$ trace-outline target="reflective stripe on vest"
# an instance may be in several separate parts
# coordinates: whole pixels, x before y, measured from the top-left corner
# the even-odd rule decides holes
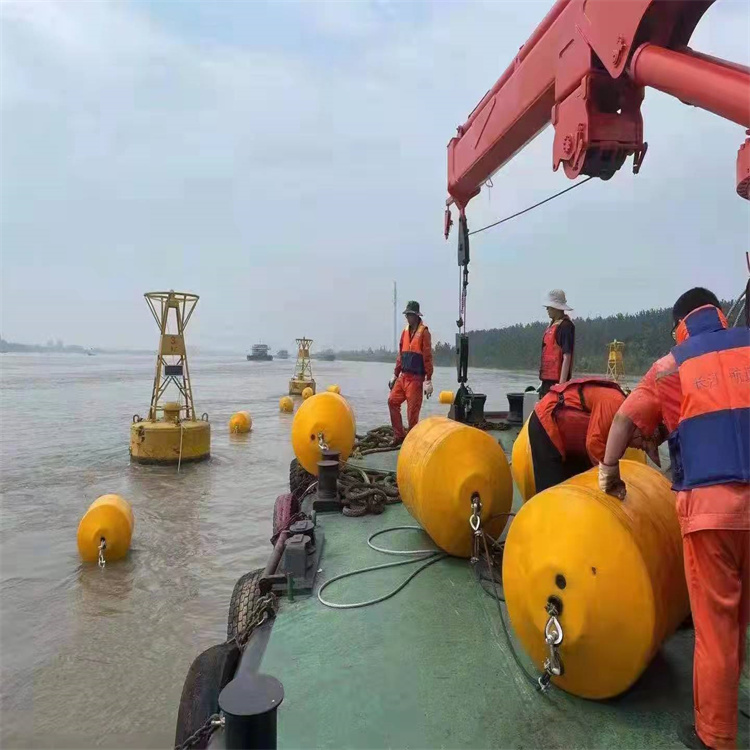
[[[750,483],[750,328],[725,328],[716,307],[706,306],[692,312],[685,320],[689,338],[671,350],[678,367],[682,395],[680,416],[677,428],[669,435],[669,447],[672,464],[673,490],[684,490],[704,486],[737,482]]]
[[[424,330],[424,326],[421,322],[413,336],[409,339],[409,327],[407,326],[402,333],[401,340],[401,368],[404,373],[421,376],[425,376],[424,358],[422,352],[422,334]]]

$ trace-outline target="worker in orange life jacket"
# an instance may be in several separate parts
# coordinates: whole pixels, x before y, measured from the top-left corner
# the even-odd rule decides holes
[[[593,377],[583,377],[552,386],[547,394],[537,404],[528,422],[528,435],[533,467],[536,492],[540,492],[596,465],[603,460],[607,438],[613,419],[626,397],[618,384],[610,380]],[[636,447],[647,449],[652,460],[659,461],[655,443],[643,440],[639,434],[630,443]]]
[[[394,374],[389,382],[390,394],[388,400],[389,410],[394,433],[394,446],[402,443],[405,435],[401,412],[401,406],[406,400],[408,424],[410,429],[418,423],[423,394],[428,398],[433,394],[432,382],[433,366],[431,336],[428,328],[423,323],[419,303],[415,301],[409,301],[404,312],[408,323],[401,335]]]
[[[572,377],[575,340],[575,326],[566,313],[572,309],[567,304],[565,292],[559,289],[554,289],[549,292],[544,305],[551,321],[543,336],[539,377],[541,381],[540,395],[544,396],[552,386],[558,383],[564,383]]]
[[[747,627],[750,622],[750,327],[729,328],[716,295],[703,288],[693,288],[681,296],[673,306],[675,348],[654,364],[618,411],[609,434],[604,459],[599,468],[599,488],[627,503],[627,488],[620,479],[619,460],[636,428],[647,434],[662,423],[668,436],[677,514],[682,533],[685,570],[695,632],[693,683],[694,699],[694,725],[683,729],[679,735],[686,747],[732,748],[736,747],[738,690]]]

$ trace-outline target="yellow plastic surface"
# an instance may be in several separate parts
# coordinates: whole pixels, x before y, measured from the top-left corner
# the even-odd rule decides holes
[[[118,560],[126,555],[130,546],[134,524],[134,516],[130,504],[120,496],[113,494],[108,494],[100,497],[93,502],[79,523],[77,534],[77,544],[80,557],[86,562],[97,562],[100,542],[103,537],[106,543],[104,557],[107,562]]]
[[[513,478],[523,500],[527,501],[536,494],[536,490],[531,451],[528,433],[528,419],[523,426],[513,445],[511,456],[511,469]]]
[[[505,454],[495,439],[485,432],[456,422],[445,417],[432,417],[419,422],[408,434],[401,448],[397,466],[397,480],[403,503],[439,547],[449,554],[459,557],[470,557],[472,549],[472,531],[469,525],[472,496],[478,492],[482,506],[481,517],[487,531],[493,536],[500,535],[506,524],[508,515],[501,515],[490,523],[492,516],[510,513],[513,494],[511,474]]]
[[[308,387],[307,387],[302,391],[301,395],[304,401],[310,398],[314,395],[312,388]]]
[[[240,411],[231,416],[229,423],[229,429],[230,433],[248,433],[252,428],[252,417],[248,411]]]
[[[504,591],[511,623],[524,648],[541,671],[547,652],[543,632],[548,617],[545,607],[551,595],[563,602],[559,619],[564,635],[559,651],[565,673],[552,681],[566,691],[586,698],[601,699],[621,694],[638,679],[660,646],[688,615],[689,605],[683,569],[682,541],[669,482],[657,470],[637,462],[621,461],[620,470],[628,492],[624,503],[599,491],[596,467],[537,495],[522,507],[508,532],[503,561]]]
[[[536,490],[532,456],[528,432],[528,420],[526,421],[514,443],[511,456],[511,469],[514,480],[524,501],[527,501],[536,494]],[[643,464],[647,464],[647,457],[643,451],[632,448],[628,448],[623,458]]]
[[[446,390],[439,393],[439,403],[444,404],[452,404],[454,400],[454,395],[453,391]]]
[[[355,439],[355,417],[347,401],[338,394],[325,392],[308,398],[299,408],[294,418],[292,426],[292,445],[296,456],[303,468],[314,475],[318,473],[317,463],[320,459],[319,435],[330,448],[339,451],[341,461],[346,461],[352,452]]]
[[[341,390],[339,385],[337,384],[332,384],[327,387],[327,391],[333,393],[340,394]]]
[[[281,412],[288,413],[292,413],[294,408],[294,404],[292,399],[288,396],[282,396],[279,401],[279,408]]]
[[[172,464],[203,460],[210,457],[210,424],[206,421],[183,421],[179,423],[160,421],[144,421],[131,425],[130,448],[131,460],[141,463],[155,463]]]

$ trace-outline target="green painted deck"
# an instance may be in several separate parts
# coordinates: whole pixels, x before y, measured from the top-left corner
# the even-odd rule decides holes
[[[360,748],[640,748],[679,747],[676,728],[692,720],[692,629],[681,630],[668,640],[640,681],[620,698],[601,702],[586,701],[553,688],[546,694],[539,693],[522,677],[503,639],[496,604],[476,583],[467,560],[445,559],[429,567],[396,596],[380,604],[356,610],[332,610],[321,605],[315,596],[282,602],[260,670],[282,680],[286,695],[278,717],[279,747]],[[367,548],[367,536],[381,529],[414,523],[403,505],[392,505],[382,515],[351,519],[335,513],[317,516],[326,536],[320,579],[325,581],[340,573],[395,560]],[[410,573],[412,565],[384,571],[377,571],[336,583],[326,590],[326,596],[337,601],[358,601],[385,593]],[[401,531],[379,537],[378,543],[397,549],[428,547],[429,541],[422,531]],[[396,453],[366,456],[367,465],[395,469]],[[749,723],[742,715],[738,747],[748,747]],[[500,433],[501,442],[508,448],[514,433]],[[531,671],[531,662],[523,655],[523,661]]]

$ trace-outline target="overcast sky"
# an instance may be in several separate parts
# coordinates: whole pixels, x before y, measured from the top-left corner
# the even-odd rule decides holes
[[[1,4],[0,70],[2,187],[2,336],[15,341],[43,342],[52,337],[87,346],[152,347],[157,334],[142,292],[170,288],[198,293],[202,297],[187,333],[191,345],[242,350],[259,341],[291,349],[295,335],[311,335],[320,347],[388,346],[392,333],[392,281],[398,281],[400,303],[418,298],[435,339],[453,340],[457,302],[455,234],[447,244],[442,237],[447,141],[538,24],[552,2],[274,2],[153,2],[7,0]],[[629,163],[608,184],[596,180],[528,215],[474,240],[468,318],[470,329],[544,318],[541,299],[550,287],[562,287],[580,317],[668,305],[687,287],[700,283],[729,298],[744,286],[750,206],[735,195],[735,158],[744,136],[742,128],[649,90],[642,109],[649,150],[640,176],[632,176]],[[552,128],[547,129],[472,202],[468,219],[473,228],[524,207],[571,183],[551,168]],[[750,65],[750,5],[742,0],[721,0],[707,12],[690,43],[695,49]]]

